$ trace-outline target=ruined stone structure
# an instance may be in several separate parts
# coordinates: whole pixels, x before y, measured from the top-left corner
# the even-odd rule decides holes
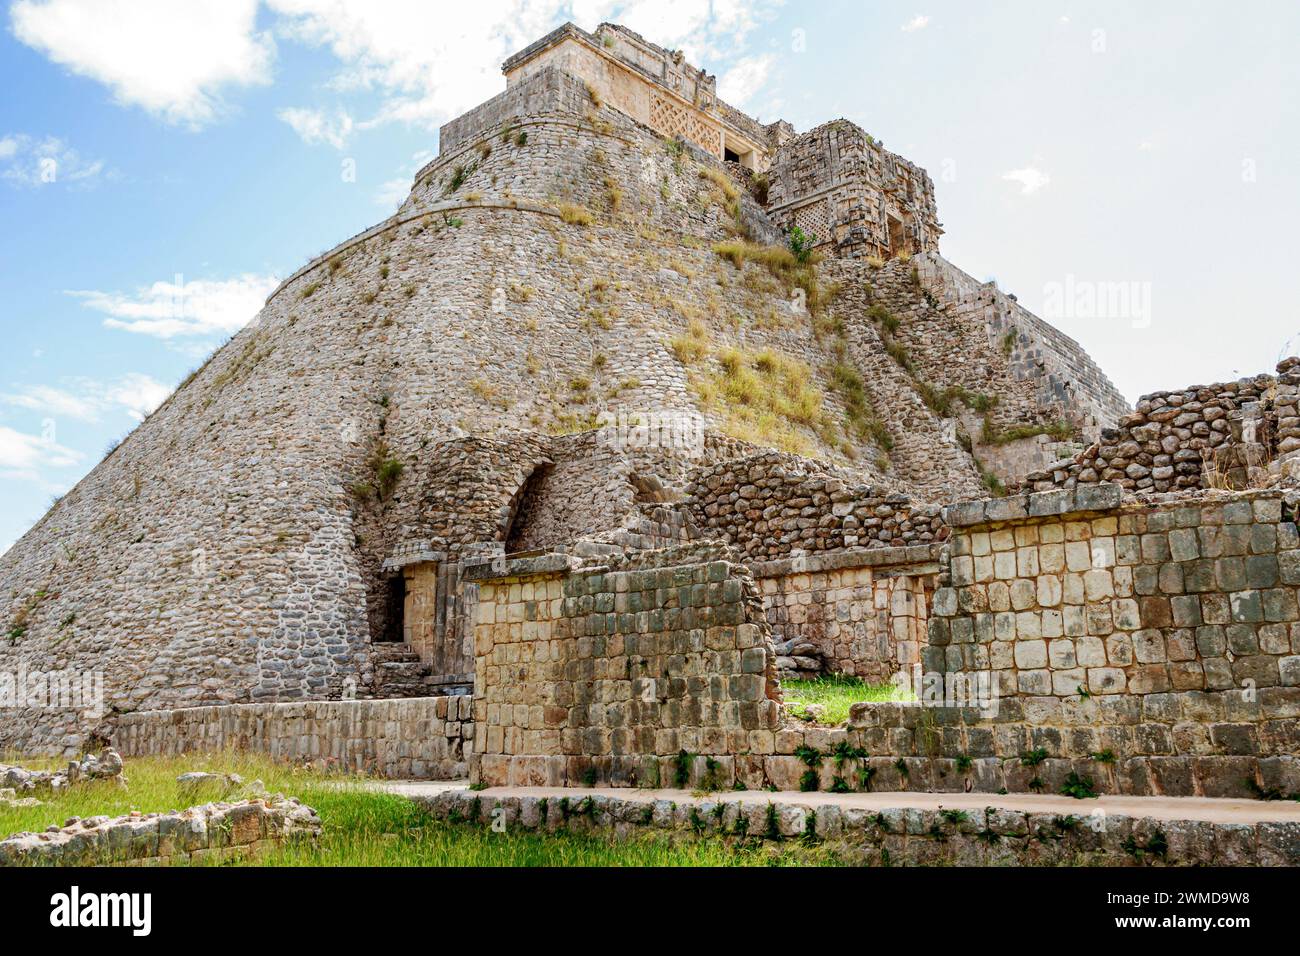
[[[1113,481],[1134,492],[1164,492],[1194,489],[1242,489],[1259,486],[1273,477],[1300,474],[1300,359],[1293,357],[1278,364],[1277,376],[1261,375],[1237,381],[1150,394],[1140,400],[1134,413],[1121,419],[1116,427],[1103,430],[1099,440],[1073,459],[1063,459],[1025,476],[1024,484],[1040,489]]]
[[[1294,361],[1272,378],[1149,397],[1132,410],[1076,342],[942,258],[930,178],[844,120],[799,136],[786,123],[761,124],[717,99],[713,78],[627,30],[606,23],[591,35],[568,24],[506,61],[506,91],[443,127],[439,149],[396,214],[305,265],[270,296],[263,310],[0,560],[0,674],[47,672],[102,674],[103,708],[67,699],[57,681],[0,711],[0,748],[67,753],[110,737],[126,756],[236,747],[393,776],[470,776],[480,784],[1033,791],[1087,778],[1109,793],[1219,796],[1300,792],[1294,457],[1300,438]],[[839,728],[796,722],[783,706],[782,677],[834,672],[881,683],[902,672],[987,692],[977,705],[861,704]],[[796,224],[819,241],[805,264],[783,243]]]
[[[858,127],[841,118],[783,143],[773,158],[769,194],[770,214],[779,222],[814,238],[818,247],[833,249],[837,256],[890,258],[936,251],[942,229],[938,221],[932,181],[926,171],[889,151]]]
[[[310,842],[319,838],[322,823],[314,810],[292,797],[277,796],[233,802],[216,802],[165,813],[134,813],[113,818],[103,816],[70,819],[63,826],[53,825],[42,833],[17,833],[0,841],[0,866],[143,866],[216,864],[237,857],[254,855],[288,844]]]

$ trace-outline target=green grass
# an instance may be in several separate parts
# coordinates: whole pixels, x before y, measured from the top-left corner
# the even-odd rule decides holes
[[[231,861],[227,865],[292,866],[473,866],[674,867],[831,866],[849,863],[826,847],[807,847],[795,842],[771,844],[756,840],[690,839],[651,834],[619,842],[605,836],[564,833],[547,834],[520,830],[500,834],[482,823],[453,824],[435,819],[425,808],[403,797],[361,788],[362,778],[295,770],[256,755],[228,753],[176,758],[143,758],[126,760],[129,790],[101,782],[79,785],[36,807],[18,808],[0,807],[0,838],[19,831],[39,831],[69,818],[184,809],[191,802],[180,795],[174,778],[189,770],[238,773],[247,781],[262,779],[269,792],[296,796],[319,812],[323,832],[318,843],[289,845],[254,858]],[[44,765],[40,760],[8,760],[31,768]]]
[[[40,831],[50,824],[62,824],[67,818],[99,815],[118,816],[137,810],[143,813],[183,809],[193,802],[181,795],[175,777],[188,771],[203,771],[239,774],[248,783],[261,779],[269,792],[305,798],[304,793],[328,787],[327,780],[337,782],[349,779],[346,775],[313,773],[274,763],[262,755],[228,753],[170,758],[133,758],[125,762],[124,774],[130,782],[126,790],[111,782],[96,781],[77,785],[54,797],[47,793],[21,794],[17,796],[35,796],[43,802],[40,806],[17,808],[0,805],[0,838],[19,831]],[[60,769],[62,762],[8,756],[0,759],[0,763],[16,764],[31,769]]]
[[[847,721],[851,704],[864,701],[877,702],[911,700],[912,696],[891,684],[871,685],[857,678],[839,675],[832,675],[812,680],[782,680],[782,687],[788,710],[796,717],[805,717],[807,705],[816,704],[824,707],[825,711],[817,720],[818,724],[837,725]]]

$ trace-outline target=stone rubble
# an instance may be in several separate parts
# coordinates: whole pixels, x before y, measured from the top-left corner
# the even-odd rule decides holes
[[[314,810],[293,797],[276,796],[231,803],[215,802],[167,813],[132,813],[113,818],[101,815],[67,820],[62,826],[52,825],[42,833],[18,833],[0,841],[0,866],[160,865],[219,861],[235,854],[252,854],[291,841],[314,840],[320,835],[321,821]]]
[[[45,792],[57,792],[81,782],[109,780],[124,788],[128,785],[123,773],[122,758],[116,750],[110,748],[104,750],[99,756],[87,755],[76,761],[70,762],[65,771],[46,771],[25,769],[21,767],[0,764],[0,786],[20,793]]]

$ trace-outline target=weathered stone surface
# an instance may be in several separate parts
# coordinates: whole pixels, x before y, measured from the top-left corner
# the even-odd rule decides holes
[[[69,820],[63,827],[53,826],[42,833],[19,833],[0,841],[0,866],[35,866],[164,865],[255,853],[289,841],[314,840],[319,836],[321,823],[314,810],[294,798],[276,797],[236,803],[210,803],[164,814],[135,812],[114,819],[104,816]]]

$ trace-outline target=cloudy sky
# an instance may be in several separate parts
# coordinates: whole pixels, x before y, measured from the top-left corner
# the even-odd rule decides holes
[[[1300,151],[1300,5],[1290,2],[1067,2],[1044,0],[783,3],[779,0],[485,0],[457,5],[405,0],[13,0],[0,17],[0,324],[0,550],[6,548],[216,347],[249,320],[280,276],[393,211],[420,165],[437,152],[438,125],[504,89],[499,62],[565,19],[591,29],[604,18],[622,22],[717,73],[722,96],[766,121],[785,117],[800,131],[842,115],[931,171],[936,181],[945,255],[981,280],[991,279],[1082,342],[1130,399],[1152,390],[1269,371],[1300,330],[1290,282],[1300,195],[1293,166]]]

